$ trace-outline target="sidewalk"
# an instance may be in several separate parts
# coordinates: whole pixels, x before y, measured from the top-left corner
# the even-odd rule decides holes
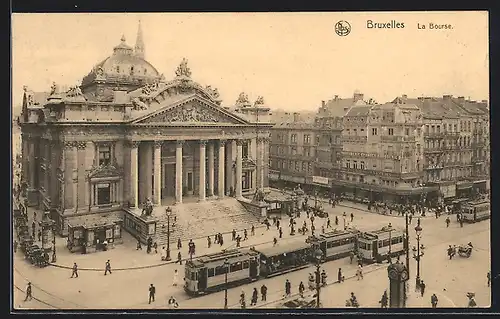
[[[136,240],[126,232],[122,232],[123,244],[117,246],[105,252],[98,252],[90,254],[85,254],[71,253],[66,247],[66,238],[56,237],[56,242],[57,262],[50,264],[51,266],[66,269],[72,269],[73,263],[76,262],[80,271],[104,271],[104,265],[106,260],[111,260],[112,266],[114,271],[127,270],[135,270],[158,267],[177,262],[178,250],[176,241],[170,242],[170,251],[171,261],[161,261],[161,250],[162,246],[158,246],[158,253],[155,254],[153,248],[152,253],[147,254],[145,245],[142,246],[142,250],[136,250]],[[278,244],[283,241],[295,240],[299,239],[303,242],[307,236],[300,235],[297,231],[293,237],[289,233],[288,220],[281,220],[280,223],[283,230],[283,238],[279,239],[279,234],[276,226],[271,225],[268,231],[264,225],[256,225],[255,230],[255,235],[251,236],[251,226],[247,228],[248,240],[241,240],[241,248],[246,248],[271,244],[275,236],[278,240]],[[221,250],[236,249],[236,242],[231,240],[231,233],[223,233],[224,245],[214,244],[214,235],[210,236],[212,244],[209,249],[207,245],[207,237],[193,238],[193,241],[196,245],[196,253],[192,258],[198,258],[204,255],[220,252]],[[37,212],[37,221],[41,220],[43,212],[29,207],[28,214],[30,229],[33,218],[33,211]],[[189,259],[187,241],[184,241],[180,250],[183,261]],[[15,255],[16,261],[25,262],[24,257],[19,250]],[[305,213],[301,218],[296,219],[297,225],[301,225],[306,218]],[[237,230],[237,233],[244,239],[243,230]],[[324,222],[321,218],[320,223]]]

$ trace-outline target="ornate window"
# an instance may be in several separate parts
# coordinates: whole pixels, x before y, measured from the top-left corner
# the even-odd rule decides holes
[[[244,143],[242,147],[242,157],[244,158],[248,158],[249,156],[249,147],[248,143]]]
[[[111,162],[111,146],[107,145],[100,145],[98,146],[99,162],[99,166],[106,166],[110,164]]]
[[[97,203],[97,205],[104,205],[112,203],[111,198],[111,184],[109,183],[99,183],[101,184],[96,184],[96,191],[97,197],[95,200]]]

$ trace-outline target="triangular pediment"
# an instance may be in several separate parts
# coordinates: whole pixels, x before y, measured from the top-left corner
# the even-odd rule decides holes
[[[249,123],[239,117],[207,100],[195,95],[178,102],[172,105],[167,105],[154,112],[140,117],[131,123],[136,124],[175,125],[180,124],[219,124],[224,125],[224,124],[247,125]]]

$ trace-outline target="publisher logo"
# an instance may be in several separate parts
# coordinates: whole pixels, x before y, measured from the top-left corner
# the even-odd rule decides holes
[[[341,20],[335,24],[335,31],[337,35],[342,36],[347,36],[351,31],[351,26],[347,21]]]

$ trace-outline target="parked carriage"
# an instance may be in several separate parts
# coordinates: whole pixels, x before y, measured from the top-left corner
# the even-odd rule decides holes
[[[468,258],[471,256],[473,248],[473,246],[471,242],[470,241],[467,245],[463,245],[459,246],[458,251],[459,256],[463,257]]]
[[[47,253],[41,248],[37,245],[32,245],[29,247],[27,247],[25,254],[26,255],[26,259],[32,262],[30,263],[39,267],[44,267],[48,265],[49,263],[49,257]]]

